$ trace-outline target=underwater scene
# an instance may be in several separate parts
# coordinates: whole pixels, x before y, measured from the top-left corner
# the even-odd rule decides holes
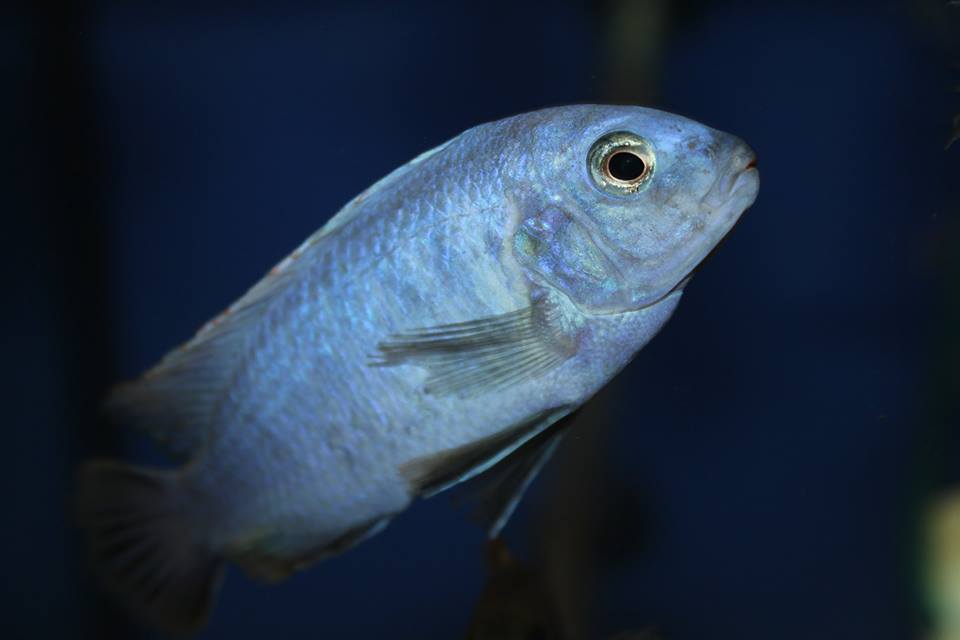
[[[11,408],[3,479],[7,501],[0,634],[4,638],[306,638],[482,640],[960,640],[960,1],[798,2],[619,0],[553,2],[164,2],[62,0],[11,8],[0,25],[6,85],[0,120],[6,151],[4,387]]]

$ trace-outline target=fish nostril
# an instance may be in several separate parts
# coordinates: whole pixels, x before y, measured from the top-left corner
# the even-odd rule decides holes
[[[746,165],[745,170],[753,168],[755,169],[759,166],[755,157],[750,160],[748,164]]]

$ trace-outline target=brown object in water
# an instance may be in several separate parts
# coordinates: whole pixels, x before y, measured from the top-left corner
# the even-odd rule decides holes
[[[486,544],[488,578],[477,604],[466,636],[467,640],[564,640],[555,606],[539,572],[515,559],[503,541],[497,537]]]

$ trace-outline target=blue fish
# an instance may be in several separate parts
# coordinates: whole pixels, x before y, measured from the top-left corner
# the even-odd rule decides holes
[[[143,469],[112,461],[90,461],[79,471],[78,512],[106,586],[147,622],[174,631],[195,630],[205,622],[227,561],[271,582],[372,536],[419,497],[428,496],[482,473],[490,486],[483,494],[490,535],[495,537],[562,435],[565,419],[622,369],[670,318],[692,273],[755,200],[759,183],[753,153],[740,139],[674,114],[632,106],[579,105],[540,110],[477,126],[408,162],[360,194],[222,314],[137,380],[118,386],[107,404],[117,418],[146,430],[184,463],[176,470]]]

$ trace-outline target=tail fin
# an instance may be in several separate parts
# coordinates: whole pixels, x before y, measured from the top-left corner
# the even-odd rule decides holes
[[[202,543],[188,517],[188,511],[182,504],[173,473],[141,469],[112,462],[98,461],[85,464],[79,472],[77,505],[80,524],[88,530],[93,559],[106,587],[125,603],[133,613],[148,623],[167,630],[179,632],[195,630],[205,623],[223,571],[223,561]]]

